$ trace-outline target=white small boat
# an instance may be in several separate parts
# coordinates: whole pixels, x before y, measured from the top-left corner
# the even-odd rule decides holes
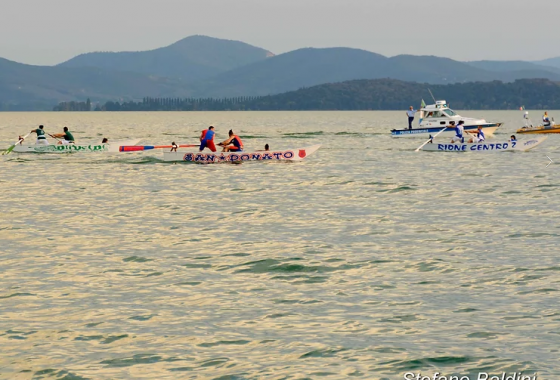
[[[504,123],[487,122],[483,119],[470,118],[461,116],[451,109],[445,100],[439,100],[433,105],[428,105],[422,108],[419,112],[419,122],[417,128],[407,129],[393,129],[391,132],[393,137],[420,137],[429,134],[435,134],[450,126],[450,121],[454,121],[456,125],[460,120],[464,120],[464,128],[465,132],[474,132],[481,126],[486,136],[491,135]],[[443,136],[450,136],[455,134],[454,128],[450,128],[440,134]]]
[[[132,140],[124,140],[107,143],[77,144],[73,143],[69,144],[61,144],[41,145],[37,144],[31,145],[16,145],[13,150],[13,152],[22,153],[65,153],[88,152],[104,152],[115,153],[119,152],[119,147],[124,146],[137,145],[142,139],[134,139]]]
[[[420,150],[424,151],[439,152],[475,152],[479,153],[484,152],[522,151],[526,151],[534,148],[546,140],[548,136],[540,136],[532,139],[521,141],[512,141],[490,142],[487,141],[478,143],[437,143],[435,142],[424,145]]]
[[[171,152],[164,152],[163,160],[167,162],[189,162],[205,164],[257,161],[298,161],[302,160],[319,149],[320,145],[316,145],[308,147],[293,149],[270,151],[238,152],[208,152],[187,152],[183,151]]]

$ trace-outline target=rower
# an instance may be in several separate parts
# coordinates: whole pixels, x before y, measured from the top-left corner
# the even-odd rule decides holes
[[[39,128],[32,130],[31,133],[36,133],[37,135],[36,145],[49,145],[49,143],[46,137],[44,130],[44,126],[40,124]]]
[[[229,138],[218,145],[223,146],[223,151],[226,152],[230,151],[241,152],[243,151],[243,144],[241,140],[238,136],[234,134],[232,130],[229,130]]]
[[[485,138],[484,133],[482,129],[482,126],[478,126],[478,128],[476,132],[467,132],[475,134],[475,136],[473,136],[469,142],[472,143],[477,143],[485,141]]]
[[[452,138],[451,143],[460,142],[460,143],[464,143],[464,139],[463,135],[464,131],[464,127],[463,126],[464,122],[462,119],[455,127],[455,131],[456,135]],[[453,127],[455,123],[454,121],[450,121],[450,126],[447,128],[451,128]]]
[[[516,142],[517,140],[515,135],[511,135],[510,138],[510,140],[508,141],[512,142]]]
[[[103,138],[102,140],[102,144],[108,144],[109,142],[108,138]]]
[[[215,127],[211,126],[207,129],[202,131],[200,138],[200,142],[201,142],[200,146],[199,151],[203,151],[205,147],[208,147],[212,152],[216,152],[216,148],[214,142],[214,134],[215,136],[214,128]]]
[[[172,142],[171,147],[170,153],[171,152],[176,152],[178,148],[178,145],[174,142]]]
[[[63,140],[58,144],[62,144],[66,145],[71,143],[75,143],[75,141],[73,135],[69,132],[68,127],[64,127],[63,130],[64,132],[62,133],[51,135],[53,138],[63,138]]]

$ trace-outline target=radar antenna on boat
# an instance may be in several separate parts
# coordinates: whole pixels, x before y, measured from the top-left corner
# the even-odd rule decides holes
[[[436,100],[430,89],[428,87],[428,90],[434,101],[435,104],[436,102]]]

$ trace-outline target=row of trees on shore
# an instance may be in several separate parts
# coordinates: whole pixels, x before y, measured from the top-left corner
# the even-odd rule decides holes
[[[421,99],[430,99],[428,89],[457,109],[494,109],[498,110],[517,109],[522,106],[529,109],[560,109],[560,84],[544,79],[524,79],[509,83],[504,83],[499,81],[462,83],[445,85],[432,85],[387,79],[359,80],[315,86],[277,95],[257,96],[246,96],[223,98],[164,98],[146,97],[141,101],[109,101],[94,108],[98,111],[260,111],[283,110],[403,110],[411,105],[418,106]],[[64,102],[55,107],[55,111],[91,111],[91,101],[85,102]]]
[[[89,98],[84,102],[78,102],[74,101],[66,102],[62,102],[53,108],[53,111],[92,111],[92,106],[91,101]]]

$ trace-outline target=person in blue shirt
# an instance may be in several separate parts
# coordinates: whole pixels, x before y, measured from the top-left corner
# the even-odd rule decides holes
[[[478,128],[476,132],[469,132],[467,133],[472,133],[474,136],[470,139],[469,143],[477,143],[485,141],[485,136],[481,126],[478,126]]]
[[[200,145],[199,151],[203,151],[206,147],[210,149],[212,152],[216,152],[216,148],[214,142],[214,138],[215,134],[213,125],[209,127],[209,128],[203,131],[202,131],[200,139],[201,144]]]
[[[228,151],[235,152],[242,152],[244,147],[242,141],[238,136],[233,133],[233,130],[229,130],[229,138],[226,140],[218,144],[218,145],[223,146],[223,151],[226,152],[230,152]]]
[[[406,112],[408,117],[409,129],[412,129],[412,123],[414,119],[416,112],[419,112],[416,110],[414,110],[413,106],[410,106],[408,111]]]
[[[452,138],[451,143],[460,142],[460,143],[464,143],[464,126],[463,128],[464,121],[461,120],[455,127],[455,131],[456,135]],[[453,124],[454,126],[454,121],[450,121],[450,126],[447,128],[452,128]]]

